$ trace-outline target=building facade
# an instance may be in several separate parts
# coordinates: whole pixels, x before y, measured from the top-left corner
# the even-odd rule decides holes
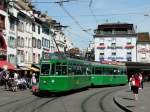
[[[8,15],[6,11],[7,11],[7,6],[6,1],[0,1],[0,60],[7,60],[8,56],[7,58],[8,47],[7,49],[7,44],[8,34],[9,30],[7,30],[8,25],[9,27],[8,22]]]
[[[4,60],[8,61],[16,66],[16,67],[23,68],[23,70],[30,70],[27,68],[30,68],[32,64],[38,64],[40,61],[41,57],[52,52],[58,51],[57,50],[56,43],[61,52],[65,52],[65,46],[66,48],[67,44],[65,41],[66,36],[65,35],[62,31],[61,24],[54,20],[45,13],[41,13],[41,11],[36,10],[34,6],[31,4],[30,0],[17,0],[13,1],[1,0],[0,3],[0,60]]]
[[[150,63],[150,40],[149,33],[147,32],[145,33],[138,33],[137,48],[137,62],[139,62]]]
[[[135,31],[134,28],[133,24],[123,23],[108,23],[104,24],[98,25],[98,27],[95,31],[94,39],[95,47],[95,61],[101,61],[105,60],[110,61],[130,61],[135,62],[136,60],[136,44],[137,36]]]

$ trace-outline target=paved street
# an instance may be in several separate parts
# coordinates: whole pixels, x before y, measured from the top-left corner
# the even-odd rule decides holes
[[[133,94],[130,90],[129,92],[129,89],[127,85],[126,89],[122,90],[117,92],[114,98],[114,99],[118,105],[119,106],[126,111],[131,112],[148,112],[150,111],[150,107],[149,105],[150,101],[149,97],[150,99],[150,83],[146,83],[144,84],[144,88],[143,90],[139,90],[139,97],[138,101],[135,101],[134,98]]]
[[[2,89],[0,89],[0,112],[49,112],[47,111],[56,112],[122,112],[122,110],[114,104],[113,99],[113,98],[115,91],[123,87],[108,87],[106,88],[93,88],[86,90],[76,92],[65,95],[54,97],[49,96],[43,97],[37,97],[31,94],[30,90],[29,90],[14,92],[9,91],[5,91]]]
[[[1,88],[0,91],[0,112],[46,112],[50,111],[55,112],[122,112],[126,111],[131,112],[149,112],[149,107],[150,87],[150,83],[145,83],[144,86],[144,90],[140,90],[139,93],[139,99],[138,101],[134,101],[134,97],[131,91],[129,91],[128,86],[118,87],[95,88],[91,88],[87,90],[78,91],[73,93],[70,93],[66,95],[56,96],[51,96],[39,97],[32,95],[31,91],[29,89],[24,91],[13,92],[5,90]],[[115,101],[116,103],[113,102]]]

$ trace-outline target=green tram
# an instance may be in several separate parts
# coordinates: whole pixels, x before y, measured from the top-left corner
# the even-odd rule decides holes
[[[102,64],[94,62],[92,62],[91,65],[92,69],[91,78],[91,85],[97,86],[98,85],[120,85],[127,84],[128,81],[126,71],[126,66],[120,63],[119,65],[119,63],[113,64]]]
[[[90,69],[90,62],[82,60],[77,59],[65,58],[52,57],[51,59],[43,59],[41,62],[41,72],[39,78],[39,90],[41,91],[58,92],[68,91],[82,88],[90,86],[91,82]]]
[[[66,57],[59,57],[54,55],[50,55],[51,58],[43,58],[41,61],[41,69],[39,79],[39,91],[59,92],[63,92],[78,89],[88,87],[92,85],[115,85],[126,84],[127,82],[126,68],[124,65],[120,65],[102,64],[94,62],[85,61],[85,60],[74,59]]]

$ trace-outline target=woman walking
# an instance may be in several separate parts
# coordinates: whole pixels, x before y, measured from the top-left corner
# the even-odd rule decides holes
[[[132,79],[132,89],[134,96],[135,100],[138,100],[138,96],[140,84],[140,80],[138,74],[137,75],[136,73]]]

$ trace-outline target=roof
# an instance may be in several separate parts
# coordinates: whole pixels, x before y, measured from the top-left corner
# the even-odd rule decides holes
[[[133,28],[133,24],[123,23],[106,23],[104,24],[98,25],[98,29],[111,28],[125,28],[132,29]]]
[[[33,10],[28,6],[29,4],[24,2],[23,0],[19,0],[15,2],[22,8],[28,11],[29,11]]]
[[[138,39],[137,42],[150,42],[150,40],[149,33],[147,32],[144,32],[136,34],[138,35]]]

